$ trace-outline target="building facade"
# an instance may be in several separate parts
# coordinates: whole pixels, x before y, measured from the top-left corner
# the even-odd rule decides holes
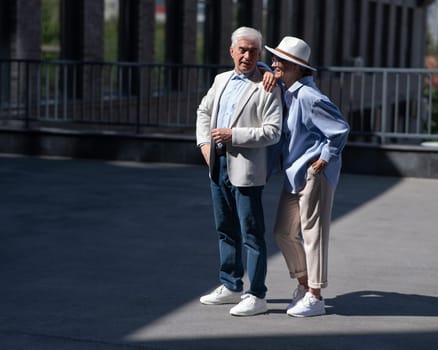
[[[157,7],[165,11],[165,34],[163,44],[165,48],[165,62],[190,64],[199,63],[196,59],[198,50],[202,50],[202,64],[230,64],[228,49],[230,41],[230,33],[237,27],[243,25],[252,26],[262,31],[267,45],[276,45],[284,35],[299,36],[309,43],[313,49],[312,64],[316,66],[349,66],[356,65],[374,67],[423,67],[427,28],[427,10],[432,1],[404,0],[196,0],[120,0],[118,8],[119,16],[118,34],[119,38],[118,61],[156,63],[154,54]],[[105,0],[60,0],[60,59],[102,62],[104,49]],[[41,59],[41,0],[10,0],[0,2],[0,59]]]

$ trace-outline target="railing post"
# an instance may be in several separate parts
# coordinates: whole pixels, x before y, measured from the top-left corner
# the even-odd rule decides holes
[[[138,65],[137,77],[138,77],[137,81],[138,87],[137,95],[136,122],[136,134],[140,134],[141,114],[141,109],[142,93],[142,89],[143,83],[142,85],[143,78],[142,73],[142,69],[141,65]]]
[[[381,126],[381,144],[385,144],[386,140],[385,141],[385,136],[387,121],[387,93],[388,95],[387,89],[388,81],[387,83],[388,76],[388,72],[389,71],[385,70],[384,69],[383,74],[382,85],[383,83],[382,90],[382,116],[381,121],[382,119]]]
[[[26,94],[26,106],[25,111],[26,109],[25,120],[25,125],[26,129],[29,129],[30,125],[31,104],[31,93],[32,93],[31,89],[30,68],[30,62],[28,61],[23,61],[26,66]]]

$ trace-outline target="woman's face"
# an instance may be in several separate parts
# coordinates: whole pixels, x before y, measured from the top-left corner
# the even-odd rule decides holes
[[[275,78],[283,80],[286,83],[287,87],[291,86],[294,82],[298,80],[300,76],[299,66],[293,63],[280,58],[276,56],[273,56],[272,61],[272,70],[273,68]]]

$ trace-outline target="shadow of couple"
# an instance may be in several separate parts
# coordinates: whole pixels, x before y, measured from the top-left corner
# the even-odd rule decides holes
[[[358,291],[340,295],[333,298],[325,299],[326,310],[327,314],[334,314],[348,316],[434,316],[438,317],[438,297],[434,296],[430,296],[413,294],[404,294],[395,292],[377,291],[368,290],[366,291]],[[268,303],[283,303],[287,304],[291,300],[281,299],[271,299]]]

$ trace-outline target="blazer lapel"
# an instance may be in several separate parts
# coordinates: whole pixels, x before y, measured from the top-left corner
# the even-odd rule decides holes
[[[212,128],[216,128],[217,126],[217,120],[218,116],[219,104],[221,97],[227,85],[233,74],[233,71],[230,71],[229,74],[223,76],[223,79],[219,82],[218,87],[218,92],[215,96],[215,100],[213,106],[212,117],[213,115],[212,122]]]
[[[261,80],[261,76],[260,71],[256,70],[249,81],[247,86],[239,100],[239,102],[237,106],[233,117],[232,118],[231,123],[231,127],[235,125],[238,119],[242,113],[245,106],[248,102],[252,96],[260,87],[257,83]]]

